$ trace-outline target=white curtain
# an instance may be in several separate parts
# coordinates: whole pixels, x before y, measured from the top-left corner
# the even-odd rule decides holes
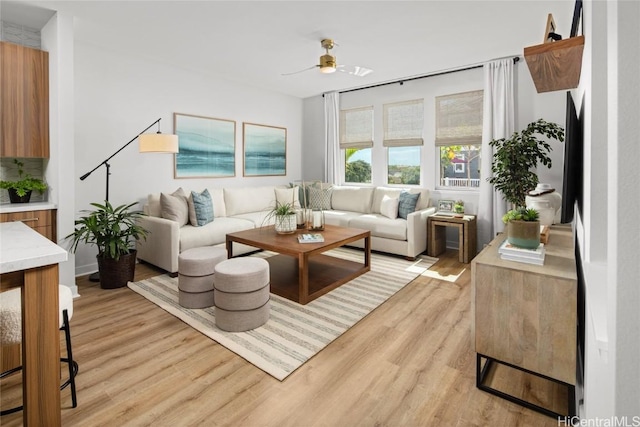
[[[341,175],[340,172],[340,158],[339,135],[339,92],[336,91],[324,94],[325,141],[325,156],[324,181],[333,184],[339,184]]]
[[[492,175],[491,168],[493,157],[493,148],[489,145],[490,141],[511,136],[514,131],[514,65],[513,58],[507,58],[484,64],[484,81],[483,130],[481,156],[481,173],[480,192],[478,210],[478,240],[481,248],[492,240],[497,233],[505,230],[501,219],[507,210],[507,204],[501,193],[494,191],[493,185],[486,180]]]

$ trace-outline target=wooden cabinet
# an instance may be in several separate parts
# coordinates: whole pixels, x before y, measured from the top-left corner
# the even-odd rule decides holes
[[[52,209],[53,210],[41,210],[5,213],[0,213],[0,222],[21,221],[41,234],[56,243],[57,238],[56,221],[57,211]]]
[[[49,77],[48,52],[5,42],[0,42],[0,157],[32,157],[49,158]]]
[[[575,399],[577,339],[577,275],[571,227],[555,226],[551,229],[544,262],[542,266],[500,259],[498,248],[507,236],[499,235],[472,262],[472,328],[474,348],[477,354],[477,386],[486,391],[493,392],[490,385],[485,382],[483,362],[503,364],[558,383],[566,386],[568,390],[568,414],[575,413]],[[522,401],[515,397],[494,393],[549,415],[559,415],[546,409]]]

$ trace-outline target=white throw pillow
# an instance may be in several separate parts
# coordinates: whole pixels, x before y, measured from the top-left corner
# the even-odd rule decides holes
[[[293,207],[297,209],[301,207],[299,200],[299,187],[296,186],[291,188],[274,188],[275,192],[276,200],[280,205],[285,204],[293,204]]]
[[[381,202],[380,208],[380,212],[382,215],[391,219],[396,219],[398,215],[398,209],[399,199],[391,197],[387,195],[384,195]]]

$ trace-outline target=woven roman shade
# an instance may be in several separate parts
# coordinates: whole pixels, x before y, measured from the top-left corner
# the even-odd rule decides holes
[[[339,125],[340,131],[340,149],[355,148],[369,148],[373,147],[373,106],[369,106],[340,111],[340,121]]]
[[[384,112],[384,131],[383,146],[388,147],[417,146],[423,145],[423,140],[422,136],[424,121],[424,104],[423,99],[413,100],[389,104],[384,104],[383,108]]]
[[[436,97],[436,146],[480,144],[482,140],[483,102],[483,91],[479,90],[443,96]]]

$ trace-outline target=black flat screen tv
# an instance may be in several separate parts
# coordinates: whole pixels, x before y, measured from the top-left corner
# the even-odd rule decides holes
[[[566,105],[566,121],[565,134],[564,157],[563,183],[561,217],[561,223],[569,223],[573,221],[576,206],[581,210],[582,202],[583,172],[583,132],[581,120],[579,119],[571,93],[568,90]]]

